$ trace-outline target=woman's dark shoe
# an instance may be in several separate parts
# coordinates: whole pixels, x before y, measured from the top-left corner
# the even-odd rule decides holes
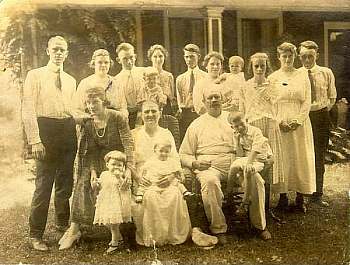
[[[296,198],[295,202],[297,210],[299,210],[305,214],[306,214],[307,211],[306,204],[305,204],[303,195],[299,193],[298,192]]]
[[[280,196],[277,206],[275,208],[276,210],[281,211],[285,211],[289,208],[288,207],[289,204],[287,195],[285,193],[281,193],[283,194],[280,194]]]

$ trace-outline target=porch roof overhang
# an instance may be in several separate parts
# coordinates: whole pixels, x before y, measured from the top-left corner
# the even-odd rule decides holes
[[[262,1],[256,0],[199,0],[195,1],[183,0],[101,0],[26,0],[3,0],[0,5],[3,10],[10,11],[15,7],[17,11],[19,10],[31,10],[39,8],[62,7],[68,6],[72,8],[104,8],[109,7],[114,8],[129,9],[162,10],[170,8],[187,8],[197,9],[214,6],[222,7],[231,10],[262,10],[285,11],[302,11],[335,12],[350,12],[350,0],[344,0],[267,0]]]

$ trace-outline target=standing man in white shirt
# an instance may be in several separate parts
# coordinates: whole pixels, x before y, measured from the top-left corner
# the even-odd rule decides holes
[[[335,103],[337,95],[335,84],[335,79],[332,70],[326,67],[317,66],[316,62],[319,56],[318,49],[318,45],[313,41],[308,40],[300,43],[299,52],[300,59],[303,65],[303,70],[307,72],[311,86],[311,108],[309,114],[312,126],[314,141],[315,157],[316,179],[316,191],[312,197],[312,201],[326,207],[330,204],[322,200],[325,165],[324,167],[326,153],[328,145],[330,129],[330,119],[329,112]]]
[[[32,200],[29,224],[30,243],[35,250],[46,251],[49,249],[42,239],[45,229],[53,184],[55,184],[55,203],[56,227],[58,231],[64,230],[68,225],[70,214],[69,199],[72,193],[73,179],[73,165],[77,147],[75,124],[72,113],[73,98],[76,88],[76,80],[71,76],[63,71],[63,64],[68,54],[68,46],[66,40],[60,36],[56,36],[49,39],[46,52],[49,57],[49,61],[46,66],[29,71],[25,80],[22,111],[23,122],[29,145],[31,146],[33,156],[36,160],[36,170],[35,191]]]
[[[206,72],[201,70],[198,66],[198,62],[200,58],[200,50],[198,46],[194,44],[188,44],[183,48],[184,54],[184,59],[188,68],[186,72],[180,75],[176,79],[176,87],[177,99],[179,108],[179,112],[181,113],[179,120],[180,134],[181,142],[188,127],[199,115],[195,112],[193,102],[193,89],[196,83],[203,78],[207,76]]]
[[[112,88],[118,90],[120,89],[123,90],[126,99],[129,118],[129,123],[130,129],[136,128],[135,127],[137,116],[140,106],[137,105],[138,99],[143,96],[144,80],[143,74],[144,72],[144,68],[135,66],[136,56],[134,48],[131,44],[127,43],[122,43],[117,46],[116,50],[117,56],[117,62],[121,64],[122,68],[121,72],[114,77],[116,85]],[[112,95],[115,92],[111,91]]]

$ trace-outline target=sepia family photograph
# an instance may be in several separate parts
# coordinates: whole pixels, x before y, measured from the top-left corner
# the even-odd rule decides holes
[[[350,2],[346,0],[197,0],[0,0],[0,264],[85,264],[208,265],[213,264],[268,265],[350,265]]]

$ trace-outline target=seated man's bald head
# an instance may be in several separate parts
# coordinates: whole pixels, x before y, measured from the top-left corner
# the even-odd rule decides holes
[[[212,94],[216,94],[220,95],[220,96],[222,100],[222,94],[221,89],[222,91],[222,86],[221,86],[217,84],[209,84],[209,88],[208,86],[204,91],[203,96],[203,101],[205,101],[209,95],[210,96]]]

